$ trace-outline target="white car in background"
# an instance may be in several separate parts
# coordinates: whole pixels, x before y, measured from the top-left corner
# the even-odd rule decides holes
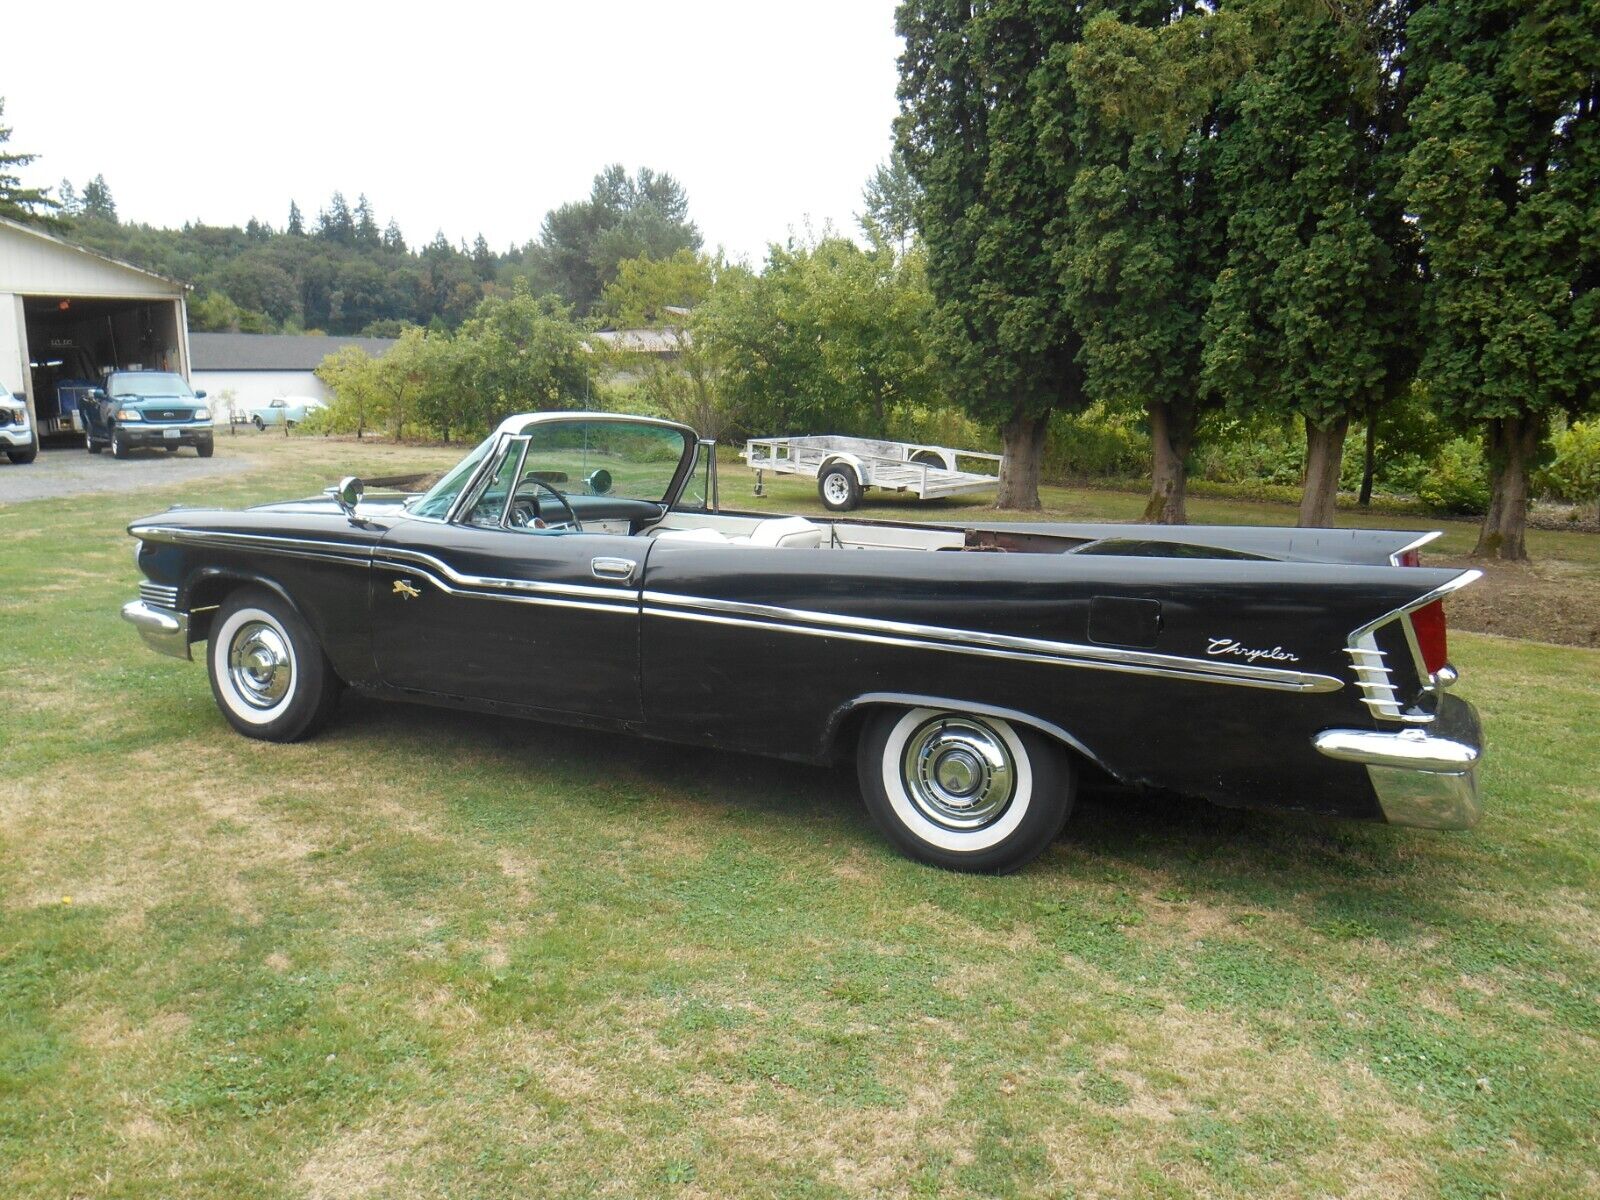
[[[313,413],[327,408],[326,402],[313,397],[280,397],[274,399],[267,405],[250,410],[249,419],[260,431],[271,425],[280,425],[286,422],[291,426],[304,420]]]
[[[25,393],[0,390],[0,451],[4,452],[12,463],[20,465],[33,462],[37,455],[37,444],[30,421]]]

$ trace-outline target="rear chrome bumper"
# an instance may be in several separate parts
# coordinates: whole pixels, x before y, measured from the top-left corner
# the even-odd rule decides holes
[[[121,610],[121,616],[135,626],[148,646],[160,653],[192,661],[189,634],[189,617],[186,612],[151,604],[140,599],[124,605]]]
[[[1389,823],[1429,829],[1456,830],[1471,828],[1482,814],[1476,771],[1485,751],[1478,715],[1470,703],[1446,694],[1440,700],[1437,717],[1426,731],[1415,727],[1392,731],[1337,729],[1325,730],[1313,739],[1316,750],[1333,759],[1365,765],[1385,818]]]

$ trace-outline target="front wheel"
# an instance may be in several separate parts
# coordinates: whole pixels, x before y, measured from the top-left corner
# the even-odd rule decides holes
[[[311,630],[295,609],[279,596],[261,587],[247,587],[231,594],[213,617],[207,659],[212,691],[220,711],[238,732],[255,739],[289,743],[314,734],[334,713],[342,686]]]
[[[196,444],[197,455],[202,458],[208,458],[213,456],[214,452],[214,442],[201,442]]]
[[[113,428],[110,439],[110,446],[113,457],[117,459],[127,459],[131,452],[122,432],[119,428]]]
[[[1002,873],[1016,870],[1043,853],[1059,833],[1073,805],[1074,777],[1070,760],[1060,747],[1035,730],[996,718],[944,709],[886,709],[869,720],[858,747],[858,779],[867,809],[890,841],[912,858],[958,871]]]

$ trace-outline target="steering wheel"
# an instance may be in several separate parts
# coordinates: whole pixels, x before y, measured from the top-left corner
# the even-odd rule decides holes
[[[541,503],[536,495],[531,504],[525,499],[515,498],[509,515],[510,525],[520,528],[535,527],[546,527],[541,516]],[[562,526],[581,533],[582,527],[578,517],[566,496],[550,484],[538,479],[528,478],[519,487],[530,485],[550,493],[566,511],[568,519]]]

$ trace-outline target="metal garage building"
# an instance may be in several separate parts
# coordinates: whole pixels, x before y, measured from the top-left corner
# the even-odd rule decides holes
[[[75,381],[98,383],[107,369],[147,368],[173,371],[190,376],[185,285],[79,247],[35,228],[0,218],[0,392],[24,391],[35,431],[45,436],[77,433],[71,410],[63,414],[57,404],[57,386]]]
[[[228,412],[245,413],[283,397],[309,397],[326,401],[331,394],[314,372],[326,357],[348,347],[357,347],[373,358],[382,357],[396,342],[392,338],[192,332],[189,336],[192,358],[192,386],[206,391],[219,423],[228,421]]]

